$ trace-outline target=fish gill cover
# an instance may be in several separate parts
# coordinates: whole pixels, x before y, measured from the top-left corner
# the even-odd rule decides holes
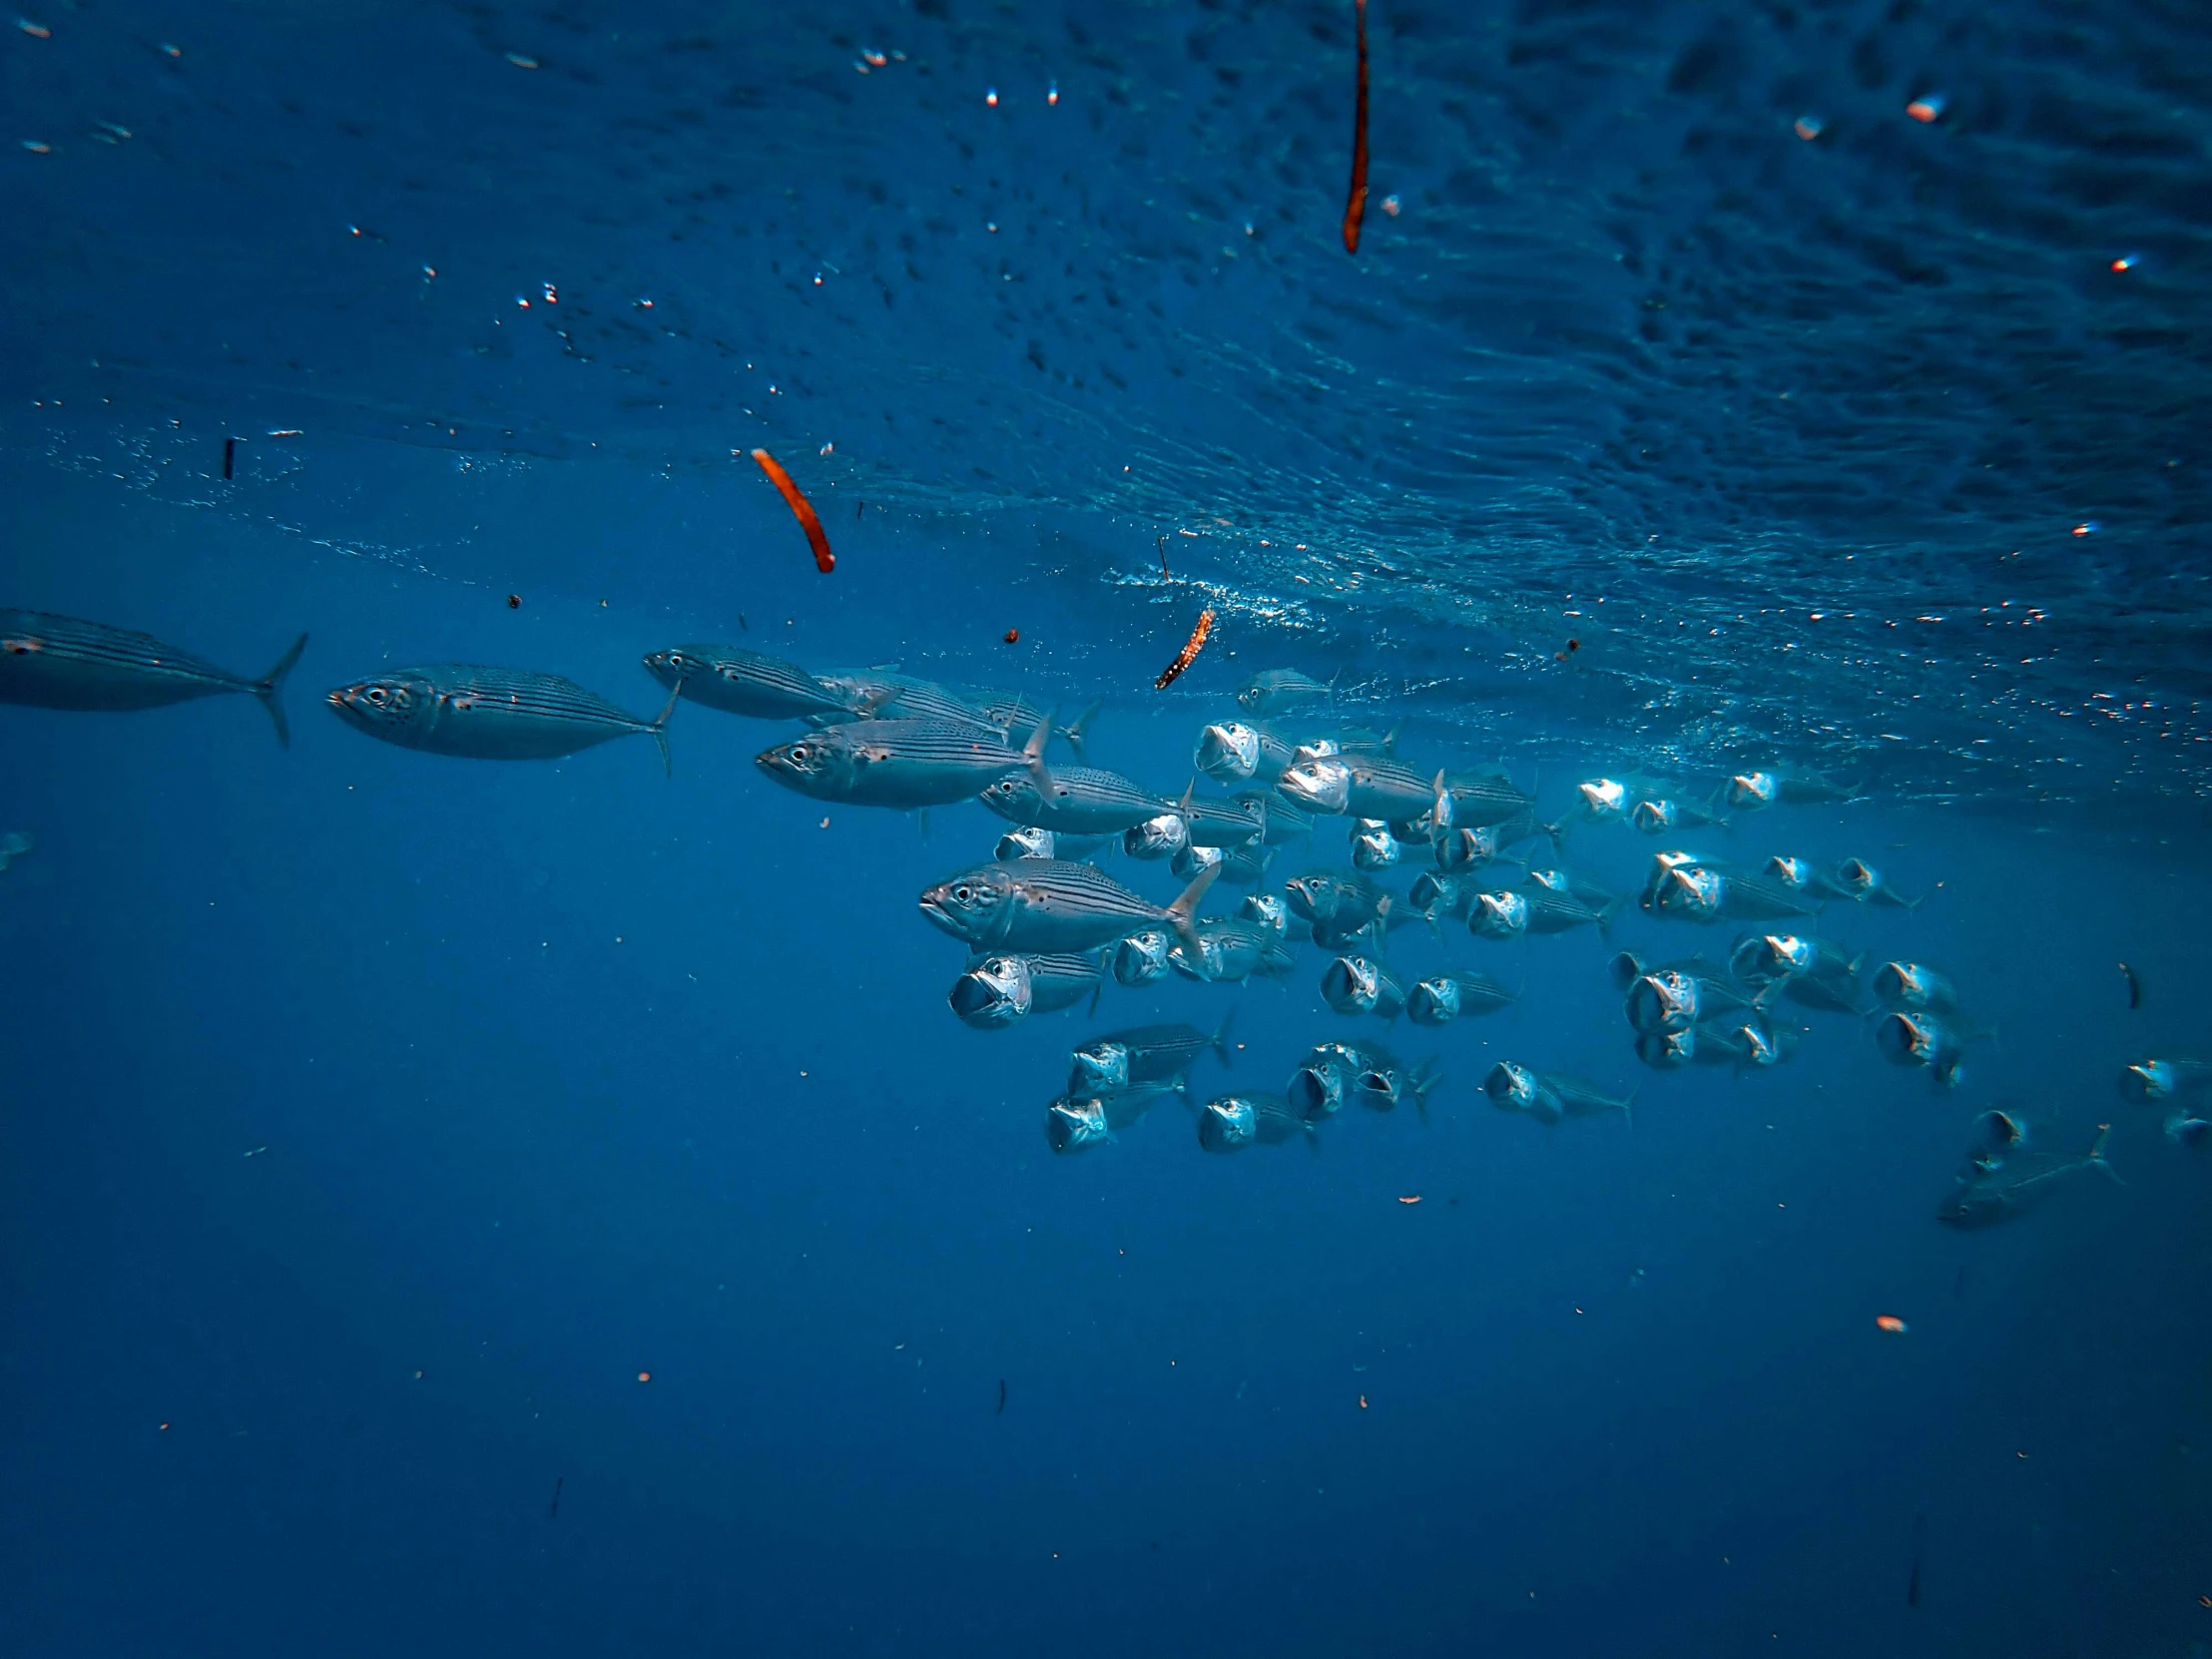
[[[59,2],[0,30],[0,523],[1,933],[12,947],[0,1212],[12,1303],[6,1651],[1346,1651],[2186,1650],[2207,1639],[2202,1159],[2212,1091],[2198,942],[2207,932],[2212,17],[2175,5],[1392,3],[480,5]],[[1007,823],[1062,773],[1082,829]],[[1306,816],[1326,784],[1383,817]]]

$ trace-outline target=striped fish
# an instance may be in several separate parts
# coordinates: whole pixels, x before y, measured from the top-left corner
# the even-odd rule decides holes
[[[1077,953],[991,955],[974,960],[952,987],[947,1001],[963,1023],[980,1030],[1005,1027],[1031,1014],[1058,1010],[1090,997],[1094,1010],[1106,971],[1099,951]]]
[[[918,904],[928,920],[979,949],[1024,952],[1077,951],[1109,943],[1150,924],[1167,923],[1202,960],[1203,947],[1192,920],[1197,904],[1218,874],[1213,868],[1202,872],[1169,907],[1162,908],[1123,887],[1092,863],[1027,858],[975,867],[924,890]]]
[[[706,706],[742,716],[766,719],[802,719],[822,713],[847,720],[865,709],[865,702],[829,688],[796,664],[774,656],[724,644],[689,644],[647,654],[642,663],[662,685]]]
[[[1123,831],[1171,809],[1171,804],[1118,773],[1080,766],[1055,770],[1042,779],[1023,773],[1008,773],[984,787],[979,796],[986,807],[1017,826],[1043,828],[1080,834]]]
[[[307,640],[302,633],[278,662],[260,680],[248,681],[149,636],[83,620],[26,610],[0,610],[0,702],[79,711],[133,711],[232,693],[248,693],[260,699],[272,719],[280,746],[288,748],[288,726],[278,699],[282,682],[297,661]]]
[[[830,727],[760,754],[756,766],[787,788],[817,799],[905,810],[963,802],[1009,772],[1043,778],[1042,752],[1050,730],[1050,720],[1040,722],[1024,750],[1011,749],[1000,734],[977,726],[940,721],[895,719],[863,721]]]
[[[332,690],[325,699],[335,714],[356,729],[395,746],[464,758],[507,760],[555,759],[631,734],[652,736],[669,768],[665,726],[679,695],[673,692],[658,718],[646,722],[561,676],[477,665],[446,664],[396,672]]]

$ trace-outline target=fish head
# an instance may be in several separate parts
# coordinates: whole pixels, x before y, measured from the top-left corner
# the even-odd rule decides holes
[[[1479,892],[1469,913],[1469,930],[1482,936],[1500,939],[1515,938],[1525,933],[1529,918],[1528,900],[1523,894],[1506,890]]]
[[[325,700],[340,718],[364,733],[405,744],[411,735],[425,729],[436,713],[439,698],[435,684],[425,675],[403,673],[369,679],[329,691]]]
[[[1295,746],[1292,753],[1293,763],[1341,758],[1348,752],[1343,742],[1332,738],[1316,738]]]
[[[1226,973],[1228,940],[1215,920],[1197,923],[1198,950],[1195,956],[1187,942],[1177,938],[1169,947],[1166,957],[1172,969],[1194,979],[1209,982],[1222,978]]]
[[[992,955],[973,965],[954,982],[948,1000],[957,1017],[972,1028],[993,1029],[1012,1024],[1031,1011],[1033,989],[1028,961],[1019,955]]]
[[[1326,1043],[1317,1046],[1301,1061],[1286,1086],[1286,1093],[1296,1113],[1310,1121],[1335,1114],[1344,1102],[1348,1078],[1360,1067],[1360,1057],[1343,1043]]]
[[[1256,922],[1270,929],[1279,941],[1287,935],[1289,922],[1289,911],[1284,897],[1271,893],[1254,893],[1248,895],[1239,906],[1239,918]]]
[[[1074,1050],[1071,1059],[1070,1093],[1082,1095],[1101,1094],[1127,1089],[1130,1081],[1131,1050],[1126,1042],[1100,1038]]]
[[[1437,867],[1445,871],[1460,871],[1472,869],[1491,860],[1495,855],[1495,836],[1489,830],[1461,828],[1447,830],[1434,836],[1431,842]]]
[[[1873,989],[1883,1002],[1902,1008],[1924,1008],[1947,1001],[1948,983],[1933,969],[1912,961],[1893,960],[1883,964],[1874,972]]]
[[[2024,1122],[2003,1109],[1992,1109],[1979,1114],[1974,1121],[1975,1136],[1980,1147],[1993,1152],[2009,1151],[2024,1145],[2027,1140],[2027,1128]]]
[[[1304,810],[1326,815],[1343,814],[1347,811],[1352,774],[1350,767],[1341,760],[1331,757],[1309,757],[1294,761],[1277,782],[1277,790],[1292,804]]]
[[[834,792],[850,770],[853,752],[843,736],[832,729],[813,733],[789,743],[772,747],[756,757],[756,765],[776,781],[803,794],[821,795]]]
[[[2124,1067],[2119,1081],[2121,1096],[2137,1103],[2148,1103],[2170,1099],[2180,1090],[2181,1082],[2177,1068],[2169,1061],[2147,1059]]]
[[[1703,865],[1683,864],[1668,869],[1657,890],[1656,908],[1665,913],[1696,920],[1718,917],[1725,899],[1725,882],[1721,872]]]
[[[1441,908],[1449,909],[1459,883],[1458,878],[1452,874],[1423,871],[1412,882],[1408,895],[1408,902],[1411,908],[1425,914]]]
[[[1645,973],[1629,989],[1625,1008],[1631,1026],[1639,1032],[1680,1030],[1696,1024],[1701,1007],[1700,987],[1694,975],[1679,969],[1663,968]]]
[[[1256,676],[1247,681],[1235,694],[1236,703],[1246,713],[1257,716],[1265,713],[1268,704],[1270,688],[1260,677]]]
[[[1837,882],[1850,896],[1863,899],[1883,882],[1879,871],[1862,859],[1851,857],[1843,860],[1837,867]]]
[[[1564,869],[1531,867],[1527,872],[1527,881],[1555,893],[1570,895],[1573,891],[1573,879]]]
[[[1943,1028],[1923,1011],[1893,1011],[1882,1018],[1876,1029],[1877,1046],[1886,1058],[1896,1065],[1929,1066],[1941,1062],[1952,1047]]]
[[[1382,1062],[1372,1059],[1354,1072],[1350,1080],[1350,1091],[1353,1098],[1371,1110],[1389,1111],[1398,1103],[1401,1086],[1401,1070],[1393,1063]]]
[[[1791,855],[1776,855],[1769,859],[1767,873],[1783,884],[1795,890],[1804,890],[1815,877],[1815,870],[1807,859]]]
[[[1643,1063],[1661,1070],[1675,1070],[1693,1062],[1696,1053],[1697,1033],[1695,1027],[1673,1030],[1656,1029],[1640,1031],[1635,1040],[1635,1049],[1638,1057]]]
[[[1285,897],[1290,910],[1307,921],[1319,923],[1333,919],[1343,896],[1343,885],[1331,871],[1317,870],[1289,878],[1285,884]]]
[[[1225,784],[1250,780],[1257,772],[1261,749],[1261,735],[1255,728],[1240,722],[1227,722],[1205,726],[1194,755],[1195,764],[1212,779]]]
[[[1360,869],[1387,868],[1398,864],[1403,847],[1386,823],[1379,821],[1360,821],[1354,831],[1351,841],[1353,863]]]
[[[1220,847],[1186,845],[1174,854],[1170,861],[1170,873],[1187,882],[1195,879],[1205,870],[1224,863],[1228,854]]]
[[[1045,1127],[1049,1145],[1056,1154],[1079,1153],[1099,1143],[1113,1139],[1107,1120],[1104,1103],[1095,1097],[1079,1097],[1071,1095],[1055,1100],[1048,1108]]]
[[[1581,783],[1576,787],[1580,805],[1584,815],[1599,822],[1621,817],[1627,808],[1628,790],[1622,782],[1600,778]]]
[[[1049,804],[1035,779],[1025,772],[1008,772],[983,788],[978,797],[989,810],[1017,825],[1033,825],[1043,816]]]
[[[1518,1062],[1499,1061],[1486,1076],[1482,1086],[1485,1094],[1495,1106],[1505,1110],[1528,1111],[1536,1108],[1541,1096],[1541,1087],[1534,1072]]]
[[[1381,972],[1372,960],[1360,955],[1344,955],[1336,958],[1325,971],[1321,987],[1324,998],[1335,1011],[1341,1013],[1360,1013],[1374,1010],[1380,997]]]
[[[1936,1217],[1941,1223],[1964,1231],[1989,1226],[2003,1220],[2007,1212],[2006,1200],[2001,1189],[1986,1181],[1974,1179],[1960,1182],[1954,1191],[1936,1210]]]
[[[1740,811],[1752,811],[1772,805],[1777,797],[1779,782],[1773,773],[1755,771],[1731,777],[1726,787],[1726,794],[1729,805]]]
[[[1145,928],[1127,935],[1115,945],[1112,968],[1117,983],[1132,987],[1158,981],[1168,973],[1171,946],[1176,942],[1167,930],[1160,928]]]
[[[1418,981],[1407,994],[1406,1013],[1416,1024],[1439,1025],[1454,1019],[1461,1010],[1461,994],[1458,982],[1447,974]]]
[[[1615,954],[1607,964],[1607,975],[1616,990],[1626,993],[1647,971],[1648,965],[1642,957],[1633,951],[1624,950]]]
[[[1130,856],[1142,860],[1155,860],[1175,855],[1190,844],[1188,824],[1180,814],[1169,813],[1156,816],[1126,830],[1123,836],[1124,851]]]
[[[1200,1113],[1198,1137],[1202,1149],[1216,1153],[1234,1152],[1253,1143],[1257,1134],[1257,1115],[1253,1102],[1242,1097],[1230,1096],[1206,1102]]]
[[[918,904],[925,917],[947,932],[979,945],[999,937],[1010,920],[1017,884],[1005,864],[992,864],[964,871],[923,891]]]
[[[1050,830],[1032,826],[1022,826],[1010,830],[1001,835],[994,850],[994,857],[1000,861],[1012,861],[1023,858],[1053,858],[1056,854],[1055,832]]]
[[[1733,1035],[1745,1064],[1763,1068],[1774,1066],[1786,1059],[1795,1046],[1795,1031],[1791,1028],[1776,1026],[1763,1018],[1750,1017],[1734,1028]]]
[[[1656,834],[1677,827],[1679,820],[1679,809],[1673,802],[1662,799],[1643,799],[1635,803],[1630,815],[1631,822],[1636,830],[1646,834]]]
[[[710,672],[712,667],[703,659],[678,647],[645,654],[642,665],[665,687],[675,689],[692,677]]]

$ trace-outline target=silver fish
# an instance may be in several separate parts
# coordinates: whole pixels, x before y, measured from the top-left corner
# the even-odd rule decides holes
[[[1147,925],[1165,923],[1196,951],[1195,907],[1219,872],[1204,871],[1165,909],[1133,893],[1092,864],[1058,859],[1025,859],[978,866],[928,888],[920,895],[919,906],[928,920],[979,949],[1052,952],[1084,949],[1110,942]]]
[[[895,719],[866,721],[834,726],[761,753],[755,763],[769,777],[800,794],[827,801],[906,810],[962,802],[1010,772],[1041,775],[1049,722],[1041,723],[1020,752],[988,730],[935,720]]]
[[[1708,861],[1655,865],[1646,907],[1663,916],[1703,923],[1788,919],[1815,914],[1819,906],[1767,876],[1736,872]]]
[[[1778,994],[1778,986],[1771,985],[1755,995],[1748,995],[1727,980],[1718,968],[1697,956],[1681,962],[1648,969],[1628,989],[1624,1007],[1630,1026],[1639,1032],[1678,1031],[1721,1016],[1765,1007],[1764,999]]]
[[[556,759],[628,735],[649,735],[660,749],[665,771],[671,769],[665,728],[678,696],[673,692],[657,720],[642,720],[559,675],[451,663],[389,673],[328,692],[326,701],[337,716],[361,732],[399,747],[461,758],[505,760]]]
[[[1631,1120],[1636,1090],[1623,1097],[1607,1094],[1600,1086],[1585,1079],[1564,1074],[1538,1072],[1518,1062],[1499,1061],[1482,1083],[1485,1094],[1500,1109],[1519,1112],[1551,1125],[1571,1116],[1593,1116],[1618,1111]]]
[[[1083,859],[1107,844],[1111,837],[1069,834],[1034,827],[1016,827],[1004,832],[996,843],[993,856],[1001,862],[1022,858],[1050,858]]]
[[[1384,756],[1341,754],[1298,760],[1280,776],[1275,788],[1292,806],[1310,812],[1411,824],[1434,811],[1435,777]],[[1481,774],[1447,778],[1453,824],[1470,827],[1502,822],[1530,809],[1533,801],[1502,781]]]
[[[1323,998],[1336,1013],[1350,1015],[1373,1013],[1391,1022],[1404,1010],[1406,999],[1403,985],[1385,963],[1364,955],[1353,954],[1336,957],[1325,970],[1321,985]]]
[[[1207,846],[1189,846],[1170,859],[1170,871],[1179,878],[1195,878],[1202,870],[1217,869],[1221,880],[1232,886],[1252,887],[1264,880],[1274,854],[1256,844],[1227,849]]]
[[[979,798],[988,809],[1013,823],[1084,834],[1117,834],[1171,808],[1160,797],[1116,773],[1084,767],[1006,773],[982,787]]]
[[[1179,854],[1191,845],[1188,821],[1180,814],[1171,812],[1158,815],[1126,830],[1122,836],[1122,846],[1127,856],[1144,861],[1154,861]]]
[[[646,654],[643,665],[663,686],[707,707],[746,717],[769,719],[801,719],[827,714],[845,721],[868,710],[865,700],[830,689],[798,665],[772,655],[726,644],[694,643]]]
[[[978,1029],[1000,1029],[1029,1015],[1067,1008],[1089,996],[1094,1002],[1103,983],[1104,969],[1098,952],[991,956],[976,961],[955,981],[947,1000],[961,1022]]]
[[[1835,784],[1817,774],[1794,775],[1763,770],[1734,775],[1722,789],[1727,805],[1740,812],[1757,810],[1774,805],[1805,805],[1845,801],[1853,798],[1855,787]]]
[[[1969,1230],[2001,1224],[2037,1206],[2076,1175],[2093,1169],[2116,1183],[2119,1179],[2103,1156],[2110,1128],[2101,1125],[2087,1153],[2073,1157],[2044,1153],[2014,1153],[2006,1156],[1993,1168],[1976,1172],[1959,1182],[1952,1194],[1937,1208],[1936,1219],[1946,1225]]]
[[[1558,890],[1545,883],[1531,879],[1515,889],[1478,891],[1468,914],[1468,928],[1474,935],[1495,939],[1511,939],[1530,934],[1552,934],[1591,924],[1606,932],[1624,900],[1611,897],[1593,903],[1593,895]]]
[[[252,694],[267,708],[280,746],[288,748],[288,728],[279,699],[282,683],[302,653],[307,637],[302,634],[261,680],[249,681],[152,637],[94,622],[28,610],[0,609],[0,703],[78,711],[136,711],[232,693]]]
[[[1239,919],[1257,922],[1267,927],[1277,940],[1287,939],[1289,925],[1288,907],[1282,896],[1271,893],[1250,893],[1242,901],[1237,912]]]
[[[1226,1067],[1232,1063],[1229,1039],[1234,1011],[1210,1034],[1183,1022],[1130,1028],[1092,1038],[1073,1051],[1069,1088],[1070,1094],[1101,1094],[1126,1089],[1132,1085],[1187,1076],[1199,1058],[1211,1050]]]
[[[1233,721],[1209,725],[1203,730],[1193,756],[1198,769],[1219,783],[1231,784],[1255,781],[1272,784],[1294,760],[1293,745],[1270,729]]]
[[[1634,804],[1630,817],[1633,828],[1644,834],[1658,834],[1678,830],[1712,827],[1729,828],[1727,819],[1690,804],[1667,798],[1641,799]]]
[[[1334,696],[1335,680],[1324,684],[1296,670],[1267,670],[1254,673],[1235,694],[1238,705],[1248,716],[1263,717],[1297,708]]]
[[[1081,1153],[1102,1142],[1111,1142],[1153,1108],[1165,1100],[1185,1098],[1180,1078],[1171,1081],[1147,1082],[1104,1094],[1080,1095],[1072,1093],[1054,1100],[1047,1110],[1045,1128],[1049,1145],[1056,1154]]]
[[[1806,859],[1792,855],[1776,855],[1769,859],[1764,872],[1785,886],[1818,903],[1854,896],[1832,876]]]
[[[1198,1118],[1198,1141],[1204,1151],[1220,1154],[1235,1152],[1252,1145],[1274,1145],[1297,1139],[1312,1139],[1317,1132],[1314,1123],[1299,1116],[1282,1095],[1265,1092],[1226,1095],[1204,1103]]]
[[[1426,1026],[1441,1026],[1461,1016],[1492,1012],[1516,1002],[1520,994],[1485,974],[1463,970],[1448,970],[1419,980],[1406,995],[1405,1010],[1414,1023]]]
[[[1814,936],[1780,932],[1744,934],[1730,949],[1730,971],[1738,981],[1757,990],[1780,985],[1782,994],[1809,1007],[1857,1014],[1866,1012],[1858,977],[1865,957],[1852,957],[1832,941]]]
[[[1112,969],[1116,982],[1126,987],[1134,987],[1164,979],[1169,973],[1169,953],[1176,943],[1175,935],[1166,928],[1146,927],[1129,934],[1114,945],[1112,955]]]
[[[1727,1065],[1739,1070],[1762,1069],[1779,1063],[1795,1051],[1798,1034],[1794,1028],[1776,1024],[1761,1010],[1739,1010],[1727,1016],[1681,1028],[1640,1030],[1634,1043],[1639,1059],[1659,1070],[1673,1070],[1688,1064]]]
[[[1238,983],[1256,977],[1284,978],[1295,969],[1296,957],[1272,928],[1263,922],[1228,918],[1205,918],[1197,923],[1201,949],[1195,960],[1185,944],[1178,942],[1168,951],[1169,966],[1189,977],[1211,982]]]
[[[1878,1050],[1895,1065],[1925,1067],[1939,1087],[1948,1088],[1955,1083],[1966,1047],[1986,1033],[1964,1031],[1951,1016],[1924,1009],[1890,1011],[1879,1020],[1875,1033]]]
[[[2122,1097],[2137,1104],[2184,1100],[2212,1090],[2212,1060],[2192,1051],[2167,1051],[2127,1065],[2120,1074],[2119,1087]]]
[[[1351,838],[1351,855],[1353,864],[1364,871],[1396,866],[1403,856],[1403,844],[1392,831],[1390,825],[1380,820],[1360,820],[1355,823]]]
[[[1917,962],[1895,960],[1886,962],[1876,969],[1873,978],[1873,991],[1885,1006],[1900,1009],[1924,1009],[1954,1013],[1959,1005],[1955,988],[1945,975]]]
[[[1290,878],[1284,885],[1290,911],[1309,922],[1333,921],[1342,916],[1356,925],[1389,913],[1393,905],[1392,895],[1363,874],[1344,870],[1318,869]]]
[[[1310,1122],[1335,1114],[1346,1103],[1357,1103],[1377,1111],[1391,1111],[1408,1092],[1425,1122],[1427,1099],[1441,1079],[1441,1063],[1430,1058],[1411,1070],[1380,1044],[1327,1042],[1314,1047],[1294,1070],[1287,1086],[1287,1097],[1294,1112]]]
[[[1917,909],[1923,898],[1906,896],[1890,885],[1880,871],[1859,858],[1847,858],[1838,865],[1835,880],[1850,896],[1862,902],[1908,910]]]

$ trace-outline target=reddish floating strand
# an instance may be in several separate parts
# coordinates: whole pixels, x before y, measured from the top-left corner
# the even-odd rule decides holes
[[[803,528],[812,549],[819,570],[827,574],[834,569],[835,559],[825,530],[815,509],[782,465],[766,449],[756,448],[751,452],[754,459],[783,496]]]

